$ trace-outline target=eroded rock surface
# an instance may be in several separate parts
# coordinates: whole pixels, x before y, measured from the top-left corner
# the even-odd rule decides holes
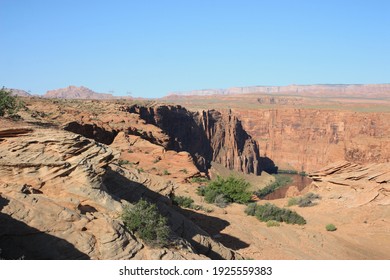
[[[318,171],[311,173],[310,176],[314,181],[314,185],[319,185],[323,188],[338,186],[342,189],[350,189],[354,190],[354,194],[349,194],[353,200],[350,206],[360,206],[371,203],[378,204],[376,205],[390,206],[390,163],[383,163],[363,165],[345,161],[341,161],[330,165]]]
[[[49,129],[30,128],[22,134],[6,132],[0,146],[0,239],[1,257],[8,259],[23,257],[30,259],[170,259],[241,258],[241,256],[213,240],[202,230],[186,218],[169,207],[169,196],[174,188],[173,183],[156,178],[151,175],[128,171],[110,163],[116,159],[118,153],[109,147],[79,135],[64,131]],[[135,236],[125,230],[120,218],[120,214],[124,205],[131,205],[142,197],[156,202],[164,215],[169,216],[170,225],[173,231],[173,238],[179,241],[170,247],[161,249],[149,247]]]

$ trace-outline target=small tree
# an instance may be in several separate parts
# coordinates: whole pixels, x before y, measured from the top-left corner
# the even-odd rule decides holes
[[[147,244],[152,246],[156,246],[160,247],[168,244],[168,239],[170,230],[167,224],[167,219],[159,214],[157,206],[146,201],[142,199],[131,208],[125,208],[122,215],[122,219],[127,229],[135,233]]]
[[[11,95],[12,92],[10,91],[5,90],[4,86],[0,91],[0,117],[5,115],[6,113],[9,115],[15,114],[20,108],[22,104],[18,99],[17,97]]]
[[[226,179],[218,176],[216,180],[212,181],[208,186],[204,188],[203,192],[206,201],[210,203],[214,203],[216,198],[222,198],[218,195],[223,195],[224,199],[228,203],[234,202],[244,204],[250,201],[251,197],[251,193],[247,190],[250,188],[250,184],[242,178],[237,178],[233,176],[230,176]]]

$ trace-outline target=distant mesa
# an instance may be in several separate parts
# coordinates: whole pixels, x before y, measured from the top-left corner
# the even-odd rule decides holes
[[[45,98],[50,98],[71,99],[112,99],[116,98],[111,94],[103,93],[99,93],[95,92],[90,89],[83,86],[78,87],[72,85],[65,88],[58,89],[54,90],[50,90],[46,92],[47,93],[42,96]]]
[[[285,94],[289,95],[308,96],[335,97],[350,97],[373,98],[390,98],[390,84],[318,84],[316,85],[300,85],[278,86],[259,86],[239,87],[235,87],[224,89],[208,89],[185,91],[171,92],[165,97],[184,96],[197,96],[220,95],[249,94],[263,94],[280,95]]]

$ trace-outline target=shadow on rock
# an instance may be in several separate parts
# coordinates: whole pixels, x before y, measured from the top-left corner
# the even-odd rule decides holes
[[[19,258],[35,260],[67,260],[65,259],[78,260],[89,259],[89,256],[81,252],[70,243],[65,240],[48,234],[19,221],[4,213],[0,212],[0,245],[1,253],[0,258],[9,259],[21,259]],[[0,196],[0,211],[9,204],[10,201]]]
[[[277,174],[278,172],[278,166],[276,166],[273,160],[268,157],[264,156],[266,157],[260,157],[259,164],[261,166],[262,170],[270,174]]]
[[[212,237],[217,241],[224,245],[224,246],[233,250],[243,249],[249,247],[249,244],[246,243],[237,238],[220,232],[230,225],[228,221],[218,218],[206,215],[189,209],[185,209],[178,207],[179,209],[178,211],[188,218],[208,233]]]

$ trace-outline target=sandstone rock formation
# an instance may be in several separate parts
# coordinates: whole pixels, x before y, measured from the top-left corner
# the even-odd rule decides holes
[[[122,109],[128,112],[137,114],[148,123],[160,127],[169,137],[169,141],[163,144],[166,149],[178,151],[188,151],[194,159],[196,165],[200,171],[205,172],[209,169],[212,161],[219,163],[230,169],[248,173],[260,174],[261,171],[259,163],[260,158],[258,144],[246,132],[243,128],[240,121],[230,112],[223,113],[213,110],[195,112],[191,112],[180,106],[162,106],[146,107],[134,105],[134,106]]]
[[[376,164],[362,165],[346,161],[341,161],[329,165],[318,171],[311,173],[310,177],[318,184],[329,186],[340,186],[347,189],[349,188],[354,190],[353,195],[349,194],[350,197],[353,197],[353,202],[349,205],[356,207],[368,204],[375,204],[385,206],[390,206],[390,163],[380,163]]]
[[[63,129],[69,131],[82,135],[87,138],[96,140],[98,142],[109,145],[114,141],[117,132],[107,125],[103,123],[95,124],[97,123],[80,123],[73,121],[64,125]]]
[[[234,110],[234,114],[241,118],[244,129],[250,133],[259,143],[262,156],[271,158],[281,169],[291,169],[299,171],[314,171],[334,162],[345,160],[362,164],[387,162],[390,157],[390,113],[380,112],[359,112],[322,109],[306,109],[284,107],[282,108],[256,109],[245,109],[239,108]]]
[[[0,245],[2,258],[11,259],[23,256],[28,259],[189,259],[222,258],[233,259],[242,257],[215,241],[206,233],[190,221],[170,207],[168,197],[174,189],[174,184],[148,174],[141,174],[135,169],[128,170],[111,163],[119,154],[107,146],[73,133],[52,129],[45,129],[34,127],[28,127],[24,130],[19,127],[13,134],[9,129],[1,134],[0,152]],[[169,222],[176,245],[160,249],[149,247],[131,233],[125,230],[120,218],[120,214],[124,205],[130,205],[142,197],[157,203],[162,213],[169,217]]]

